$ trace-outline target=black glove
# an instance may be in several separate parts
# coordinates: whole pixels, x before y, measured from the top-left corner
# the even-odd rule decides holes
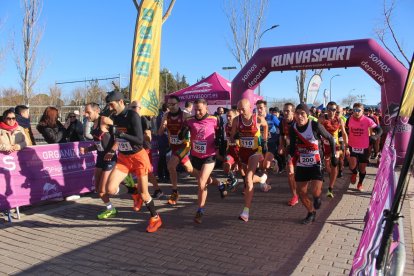
[[[335,156],[331,156],[331,164],[333,167],[337,167],[338,165],[338,158]]]
[[[262,149],[262,153],[264,154],[268,152],[268,147],[267,140],[263,140]]]
[[[378,137],[375,135],[373,135],[369,137],[369,143],[372,145],[376,143],[374,142],[376,142]]]
[[[188,127],[183,127],[179,133],[178,134],[178,139],[183,140],[185,140],[183,139],[187,136],[189,129]]]

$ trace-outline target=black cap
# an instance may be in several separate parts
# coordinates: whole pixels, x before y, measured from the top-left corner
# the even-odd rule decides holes
[[[277,107],[273,107],[273,112],[280,112],[279,108]]]
[[[114,101],[124,100],[124,95],[120,92],[116,91],[113,91],[109,92],[105,99],[106,103],[108,103]]]

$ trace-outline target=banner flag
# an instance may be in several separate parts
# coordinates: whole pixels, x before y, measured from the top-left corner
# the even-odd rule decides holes
[[[313,105],[315,102],[322,80],[321,76],[318,74],[314,74],[309,81],[308,88],[307,87],[306,101],[307,103],[311,103]]]
[[[131,68],[130,85],[130,101],[136,100],[141,102],[142,109],[139,114],[151,116],[157,115],[160,98],[159,93],[160,56],[160,50],[162,23],[163,0],[143,0],[141,8],[138,14],[135,30],[135,35]]]
[[[414,57],[414,53],[411,62],[411,64],[408,75],[405,89],[403,93],[403,99],[399,116],[404,117],[410,117],[412,113],[414,105],[414,83],[413,85],[414,79],[414,71],[413,67]]]

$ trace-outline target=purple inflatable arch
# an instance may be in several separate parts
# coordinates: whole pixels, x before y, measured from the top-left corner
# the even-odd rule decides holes
[[[384,116],[385,127],[389,127],[394,126],[395,120],[390,119],[395,117],[399,107],[403,92],[408,70],[386,51],[375,41],[371,39],[356,40],[311,44],[288,46],[265,48],[260,48],[249,61],[241,70],[232,81],[232,95],[231,100],[233,105],[243,98],[247,98],[252,99],[253,91],[268,74],[273,71],[303,70],[311,69],[355,67],[359,67],[372,77],[381,87],[381,105]],[[395,139],[395,143],[398,157],[397,164],[404,158],[408,144],[411,128],[404,118],[397,121],[397,133]]]

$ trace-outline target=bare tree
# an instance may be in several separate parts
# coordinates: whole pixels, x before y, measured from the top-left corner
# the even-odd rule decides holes
[[[269,0],[258,0],[254,1],[250,0],[226,0],[225,6],[226,16],[227,16],[232,34],[232,46],[228,42],[230,51],[242,68],[246,64],[257,50],[259,46],[262,24],[265,19],[264,12],[268,5]]]
[[[374,30],[378,38],[386,49],[405,67],[408,69],[410,65],[410,60],[405,53],[402,46],[401,42],[402,41],[398,39],[394,29],[392,21],[393,19],[393,13],[396,5],[395,0],[391,0],[391,2],[388,6],[387,0],[384,0],[383,5],[383,10],[384,22],[382,27],[379,27],[375,30]],[[391,42],[388,42],[388,37],[391,36]],[[397,51],[392,50],[396,46]]]
[[[87,102],[95,102],[99,104],[103,103],[107,94],[106,93],[106,89],[103,88],[99,86],[99,82],[96,80],[92,80],[94,81],[90,81],[87,89],[87,93],[86,98],[87,98]],[[118,89],[117,91],[119,91],[119,87],[117,86],[115,86],[115,90]]]
[[[2,101],[2,105],[5,106],[15,106],[22,103],[22,96],[20,92],[14,88],[7,88],[2,91],[2,97],[3,95]]]
[[[83,88],[78,87],[72,91],[71,103],[69,104],[72,105],[78,106],[82,105],[86,103],[86,99],[87,91]]]
[[[63,101],[61,99],[62,94],[62,90],[59,86],[55,85],[51,87],[50,86],[49,91],[50,105],[51,105],[59,107],[63,104]]]
[[[299,98],[300,103],[305,103],[306,99],[305,98],[305,84],[307,72],[306,70],[300,70],[297,76],[296,75],[297,91]]]
[[[176,0],[172,0],[169,5],[164,15],[163,14],[162,22],[163,24],[167,20],[170,15]],[[141,10],[143,0],[142,1],[134,0],[133,1],[133,2],[138,12],[142,11]]]
[[[39,26],[39,20],[41,13],[43,3],[42,0],[22,0],[24,16],[23,18],[22,37],[22,44],[23,50],[21,53],[17,50],[14,42],[12,43],[12,47],[14,54],[15,61],[18,71],[21,83],[24,103],[28,105],[32,93],[33,87],[42,73],[44,66],[40,66],[39,70],[35,72],[35,67],[37,59],[37,49],[43,33],[43,27]]]
[[[348,106],[352,106],[358,99],[357,96],[350,94],[349,93],[347,97],[342,99],[341,101],[341,105],[346,106],[344,107]]]
[[[0,70],[1,72],[1,67],[3,66],[1,66],[5,56],[5,48],[2,47],[5,45],[0,45]],[[3,25],[3,22],[0,18],[0,33],[2,28]]]

